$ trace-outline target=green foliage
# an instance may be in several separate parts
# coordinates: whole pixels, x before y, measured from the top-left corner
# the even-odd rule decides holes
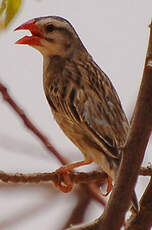
[[[0,5],[0,28],[5,27],[7,27],[10,22],[14,17],[18,11],[21,5],[21,0],[2,0],[1,4]]]
[[[6,1],[7,0],[3,0],[0,7],[0,16],[2,14],[5,9],[7,4]]]

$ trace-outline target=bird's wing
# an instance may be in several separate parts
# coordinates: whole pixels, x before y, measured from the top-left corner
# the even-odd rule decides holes
[[[118,149],[125,143],[129,125],[116,92],[107,76],[99,69],[100,71],[97,75],[92,77],[96,78],[92,81],[91,80],[91,74],[89,75],[89,79],[85,80],[85,82],[81,81],[78,85],[74,84],[70,84],[68,96],[64,105],[65,111],[71,114],[71,118],[79,123],[93,140],[102,148],[105,153],[114,158],[118,158],[119,153]]]

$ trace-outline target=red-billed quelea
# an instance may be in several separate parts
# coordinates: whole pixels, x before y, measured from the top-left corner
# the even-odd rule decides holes
[[[126,117],[117,94],[110,80],[94,61],[84,46],[71,24],[66,19],[55,16],[50,16],[44,17],[35,18],[19,26],[16,30],[29,30],[32,35],[30,36],[26,36],[17,41],[17,44],[27,44],[40,51],[43,56],[43,82],[45,94],[55,119],[60,127],[71,141],[78,147],[86,159],[83,161],[68,165],[58,170],[58,173],[66,173],[76,167],[90,163],[94,161],[99,164],[104,171],[114,180],[116,177],[121,157],[121,149],[125,143],[129,128],[129,124]],[[67,181],[67,187],[58,184],[61,190],[69,191],[71,189],[71,185]],[[135,195],[134,193],[133,196],[132,202],[134,207],[137,211],[138,206]]]

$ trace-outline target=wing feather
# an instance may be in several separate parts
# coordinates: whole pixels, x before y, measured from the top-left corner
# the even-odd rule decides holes
[[[70,93],[66,103],[71,114],[81,127],[88,132],[92,139],[102,148],[105,153],[114,158],[118,158],[119,153],[118,149],[125,144],[129,126],[128,122],[121,105],[120,101],[116,92],[107,76],[100,70],[94,74],[92,73],[86,75],[90,78],[85,80],[83,85],[76,85],[78,86],[73,85]],[[92,77],[96,79],[92,82]]]

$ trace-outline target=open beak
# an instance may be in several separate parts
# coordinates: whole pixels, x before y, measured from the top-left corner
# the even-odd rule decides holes
[[[25,36],[17,41],[15,44],[26,44],[32,46],[41,46],[41,41],[40,43],[41,38],[43,38],[42,34],[41,33],[35,23],[36,23],[36,19],[31,19],[33,20],[30,20],[16,28],[15,31],[18,30],[28,30],[30,31],[32,35],[30,36]]]

